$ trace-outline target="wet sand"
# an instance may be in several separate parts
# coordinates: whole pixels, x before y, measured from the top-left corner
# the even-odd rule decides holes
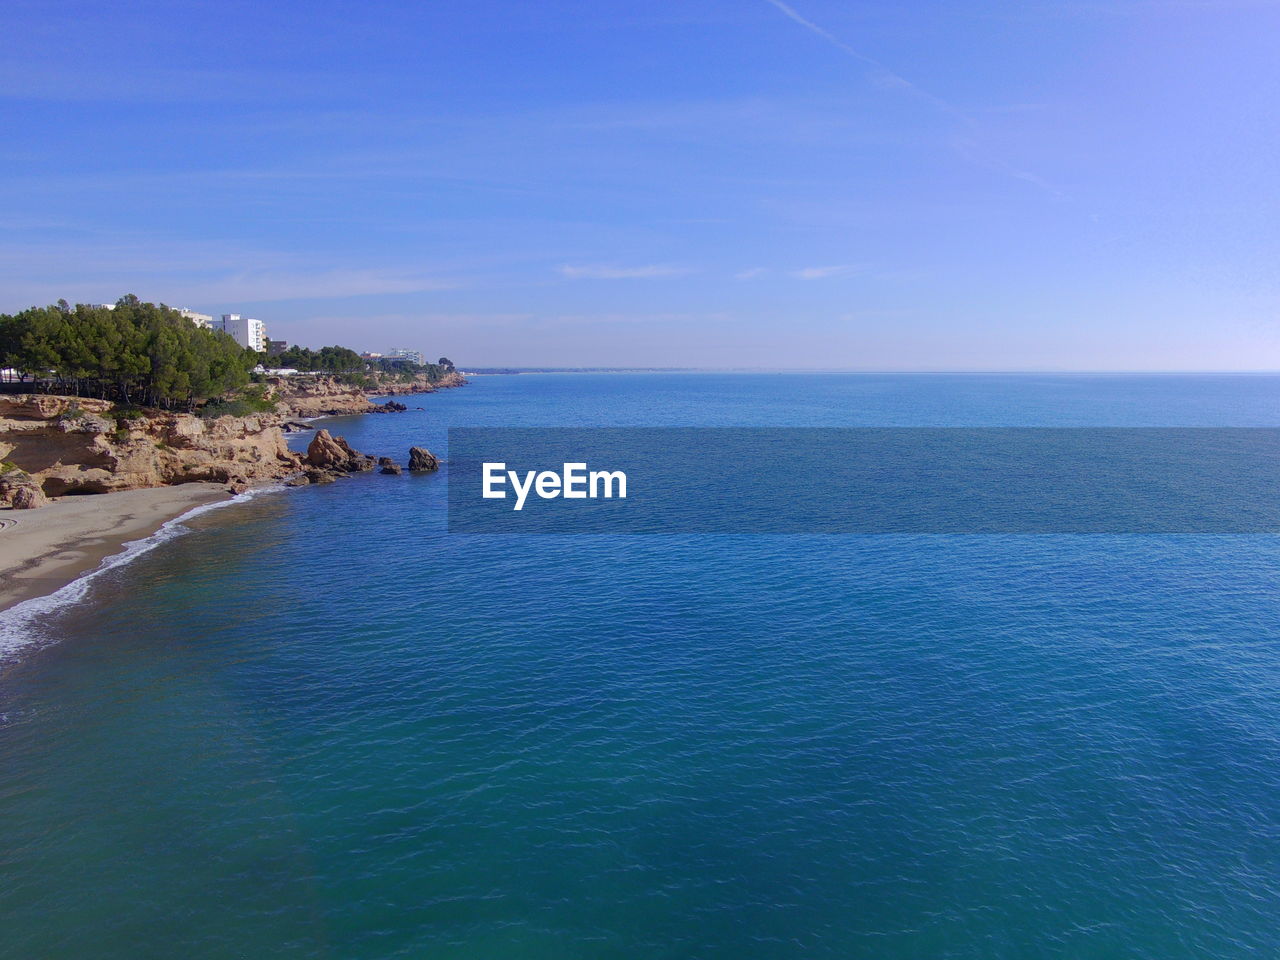
[[[163,524],[197,506],[230,497],[222,484],[193,483],[174,486],[98,495],[64,497],[42,508],[24,511],[0,510],[0,612],[29,598],[47,595],[95,568],[107,557],[120,552],[126,542],[142,539],[156,532]]]

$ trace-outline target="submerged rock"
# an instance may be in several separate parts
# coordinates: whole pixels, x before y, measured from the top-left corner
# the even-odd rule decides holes
[[[426,449],[414,446],[409,449],[409,470],[413,472],[425,472],[438,470],[440,465],[439,458]]]

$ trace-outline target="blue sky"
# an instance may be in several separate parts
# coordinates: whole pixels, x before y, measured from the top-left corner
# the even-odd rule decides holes
[[[271,335],[315,346],[335,341],[368,350],[406,344],[471,365],[644,365],[876,369],[1139,370],[1280,368],[1280,255],[1278,3],[1221,0],[855,2],[748,0],[435,0],[431,2],[76,2],[8,0],[0,11],[0,311],[56,300],[111,301],[124,292],[209,312],[239,311],[264,318]]]

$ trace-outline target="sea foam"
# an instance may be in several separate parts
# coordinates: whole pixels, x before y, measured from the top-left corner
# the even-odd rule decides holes
[[[45,621],[68,606],[84,601],[88,596],[95,579],[108,572],[123,566],[166,542],[192,531],[184,524],[195,517],[224,507],[243,503],[259,495],[284,489],[280,484],[273,484],[252,489],[228,499],[199,505],[166,522],[154,533],[144,538],[125,542],[121,551],[107,557],[95,568],[51,593],[22,601],[0,614],[0,667],[24,647],[57,639],[56,632]]]

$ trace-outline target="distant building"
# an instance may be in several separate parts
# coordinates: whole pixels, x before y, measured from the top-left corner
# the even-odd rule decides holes
[[[258,364],[253,369],[253,373],[271,376],[279,376],[283,377],[299,375],[300,371],[295,368],[266,368],[262,364]]]
[[[403,348],[393,348],[383,355],[383,359],[407,361],[417,365],[423,365],[423,356],[420,351]]]
[[[205,329],[212,329],[214,323],[214,319],[212,315],[206,315],[184,308],[178,308],[177,312],[190,321],[196,326]]]
[[[375,360],[382,359],[383,357],[382,353],[372,352],[365,352],[360,354],[361,359],[368,360]]]
[[[242,346],[261,352],[265,352],[265,326],[259,319],[243,317],[238,314],[223,314],[220,321],[215,321],[212,325],[213,329],[221,330],[229,335]]]
[[[274,340],[268,339],[265,341],[266,351],[269,357],[274,357],[284,352],[288,347],[287,341],[283,340]]]

